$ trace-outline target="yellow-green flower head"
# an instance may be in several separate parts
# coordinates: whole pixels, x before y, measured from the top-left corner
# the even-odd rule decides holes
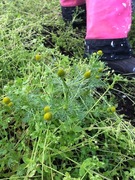
[[[52,113],[50,112],[48,112],[44,114],[44,118],[46,121],[50,121],[52,118]]]
[[[103,51],[102,50],[98,50],[97,53],[97,55],[102,56],[103,55]]]
[[[98,54],[95,52],[91,54],[94,56],[96,56]]]
[[[8,104],[9,107],[13,106],[13,102],[11,102],[9,103]]]
[[[4,104],[9,104],[11,100],[10,99],[9,97],[4,97],[2,101]]]
[[[108,108],[107,111],[113,113],[117,112],[116,111],[116,107],[114,106],[112,106]]]
[[[89,70],[88,72],[87,70],[84,74],[84,78],[87,79],[91,77],[91,71]]]
[[[35,60],[38,61],[41,59],[41,55],[40,54],[36,54],[35,56]]]
[[[45,105],[44,110],[45,113],[50,111],[50,106],[46,106]]]
[[[103,72],[104,69],[101,67],[98,69],[98,72]]]
[[[100,76],[98,75],[95,76],[96,79],[100,79]]]
[[[65,71],[61,68],[60,68],[57,73],[58,76],[60,77],[64,77],[65,75]]]

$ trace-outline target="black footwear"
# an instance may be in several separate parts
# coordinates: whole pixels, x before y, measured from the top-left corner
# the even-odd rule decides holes
[[[132,12],[135,13],[135,0],[132,0]]]
[[[134,57],[130,57],[127,59],[120,60],[108,61],[104,61],[107,65],[109,67],[114,70],[115,70],[115,72],[119,74],[123,74],[128,75],[135,76],[135,59]]]
[[[116,72],[115,73],[130,75],[135,76],[135,57],[133,57],[131,49],[129,44],[127,38],[122,38],[118,39],[108,39],[102,40],[100,39],[96,40],[90,39],[92,40],[86,40],[85,45],[85,57],[89,56],[88,55],[98,51],[98,50],[102,50],[103,54],[100,59],[101,61],[105,62],[108,67],[109,67]]]
[[[67,23],[71,23],[74,28],[77,27],[87,26],[86,25],[86,6],[85,4],[83,5],[72,7],[61,7],[63,20]]]

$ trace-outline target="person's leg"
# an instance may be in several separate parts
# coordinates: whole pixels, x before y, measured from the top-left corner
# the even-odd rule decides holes
[[[62,13],[63,20],[67,23],[69,22],[73,24],[73,26],[76,26],[74,27],[79,26],[86,25],[86,7],[85,0],[60,0],[61,9]]]
[[[101,50],[103,51],[103,55],[101,59],[102,60],[106,62],[111,68],[120,73],[135,73],[135,58],[132,57],[132,53],[127,38],[129,30],[130,32],[131,22],[131,0],[103,0],[105,1],[97,0],[86,0],[87,12],[87,21],[86,40],[85,45],[86,43],[86,54],[91,54],[96,51]]]

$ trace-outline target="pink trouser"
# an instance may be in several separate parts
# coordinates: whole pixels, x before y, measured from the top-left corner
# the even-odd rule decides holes
[[[78,6],[84,4],[85,4],[85,0],[60,0],[60,2],[61,6],[65,7],[69,7]]]
[[[86,3],[87,15],[87,20],[86,35],[86,39],[111,39],[126,38],[130,29],[131,25],[131,0],[102,0],[104,1],[98,0],[60,0],[60,2],[61,6],[66,7],[78,6]]]

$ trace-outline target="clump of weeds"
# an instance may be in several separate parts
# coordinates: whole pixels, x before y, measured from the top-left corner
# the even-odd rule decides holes
[[[86,179],[100,180],[125,179],[123,180],[135,179],[135,124],[134,113],[135,96],[134,89],[135,79],[117,75],[106,67],[104,63],[98,60],[100,55],[96,53],[92,55],[87,59],[83,59],[85,29],[73,29],[72,26],[66,27],[61,17],[60,6],[57,1],[51,1],[47,0],[43,1],[38,0],[33,2],[24,0],[17,0],[13,1],[3,0],[0,4],[0,22],[1,26],[0,31],[1,36],[0,47],[0,83],[0,126],[1,130],[0,137],[0,178],[13,180],[17,179],[68,180],[88,180]],[[131,43],[134,47],[134,39],[130,38],[135,30],[132,26],[132,31],[129,38],[133,41]]]

